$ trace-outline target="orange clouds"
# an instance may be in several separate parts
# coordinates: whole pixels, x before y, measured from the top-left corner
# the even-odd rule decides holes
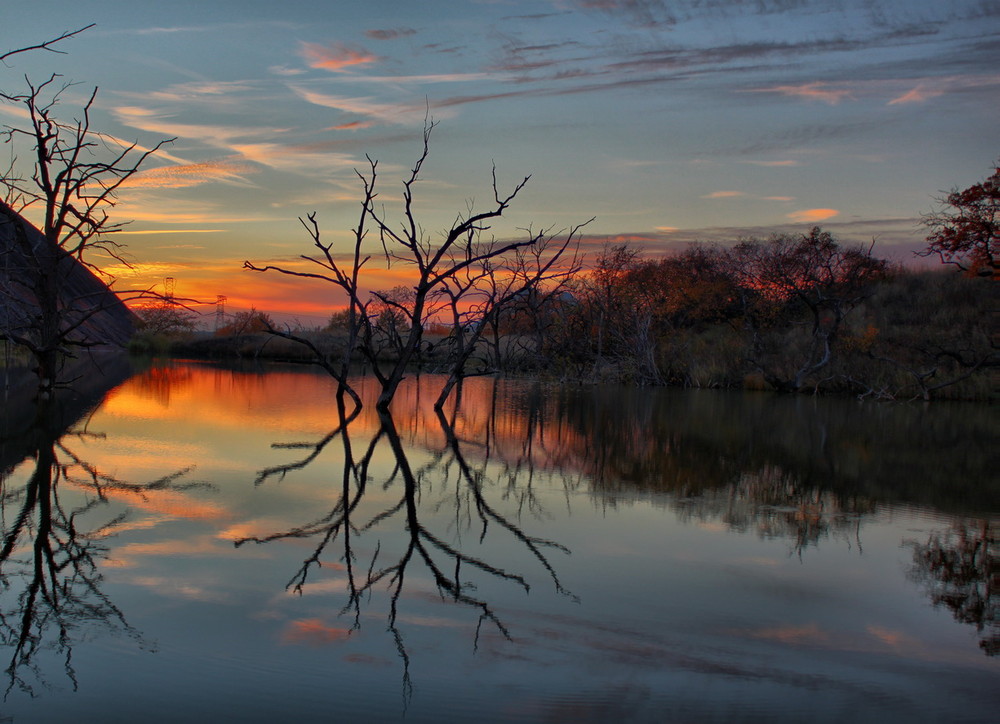
[[[807,644],[824,643],[829,640],[828,634],[820,629],[815,623],[798,626],[791,625],[752,631],[748,634],[754,638],[778,641],[787,644]]]
[[[889,101],[888,105],[893,105],[915,103],[919,103],[944,94],[944,89],[928,89],[922,86],[918,86],[908,92]]]
[[[343,628],[328,626],[318,619],[304,619],[291,622],[281,634],[281,642],[287,644],[303,644],[317,646],[341,642],[346,640],[350,636],[351,630]]]
[[[807,209],[794,212],[787,214],[786,218],[798,223],[809,223],[821,221],[829,219],[839,215],[839,211],[835,209],[820,208],[814,209]]]
[[[764,167],[792,167],[800,165],[798,161],[792,160],[762,161],[756,160],[748,160],[746,161],[742,161],[742,163]]]
[[[102,489],[102,493],[107,497],[125,502],[133,508],[164,515],[171,518],[214,520],[220,520],[230,517],[230,512],[220,505],[194,499],[180,491],[165,489],[119,489],[108,487]]]
[[[354,121],[330,127],[326,130],[358,130],[370,127],[375,124],[372,122]]]
[[[852,91],[845,88],[835,88],[823,83],[817,82],[808,84],[775,86],[767,88],[758,89],[752,92],[776,93],[787,96],[823,102],[832,105],[837,105],[843,100],[852,98]]]
[[[140,171],[128,179],[124,185],[129,187],[148,188],[185,188],[211,182],[219,182],[235,185],[248,185],[244,175],[257,172],[254,168],[246,164],[223,160],[210,162],[178,165]]]
[[[350,48],[338,43],[331,46],[323,46],[315,43],[303,42],[301,46],[301,54],[307,61],[310,67],[336,71],[340,71],[352,66],[368,64],[379,60],[377,56],[366,51]]]
[[[728,191],[724,190],[722,191],[716,191],[703,196],[700,198],[709,199],[734,198],[741,197],[747,195],[743,192],[737,191]]]

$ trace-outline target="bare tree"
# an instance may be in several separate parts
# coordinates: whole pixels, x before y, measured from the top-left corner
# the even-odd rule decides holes
[[[0,322],[0,338],[24,346],[35,358],[42,392],[47,394],[56,383],[60,358],[72,354],[72,349],[101,343],[93,334],[83,334],[99,315],[115,307],[125,314],[119,298],[107,292],[107,284],[94,284],[79,267],[97,268],[88,258],[95,250],[128,264],[121,254],[122,246],[112,238],[125,224],[111,219],[109,212],[115,205],[119,188],[168,140],[146,149],[135,143],[124,143],[91,128],[91,113],[98,90],[93,88],[75,120],[66,123],[56,116],[62,96],[71,86],[54,74],[37,86],[26,78],[27,91],[19,94],[0,93],[0,100],[20,106],[27,112],[25,125],[7,126],[0,135],[13,149],[14,163],[0,178],[6,197],[0,204],[0,226],[7,226],[4,265],[8,271],[0,292],[8,312]],[[32,159],[29,173],[19,174],[17,162],[18,149]],[[21,213],[40,216],[39,235]],[[32,310],[13,316],[8,309],[24,305],[27,298]]]
[[[446,298],[452,326],[449,340],[452,346],[448,361],[448,377],[434,406],[440,410],[456,385],[469,374],[468,364],[487,331],[494,330],[495,367],[485,366],[478,374],[488,374],[499,370],[502,363],[499,347],[499,322],[505,314],[525,304],[539,306],[580,269],[579,258],[575,244],[579,230],[589,221],[572,228],[560,242],[547,231],[537,233],[527,230],[531,243],[515,250],[507,258],[488,257],[476,266],[468,266],[442,284],[440,294]],[[483,253],[498,242],[493,240],[478,249]]]
[[[342,261],[332,252],[332,245],[322,243],[314,214],[308,217],[310,223],[303,222],[321,253],[319,257],[302,256],[323,269],[321,273],[302,272],[275,266],[259,266],[247,261],[243,267],[259,272],[274,271],[300,277],[321,279],[336,284],[348,295],[351,334],[345,358],[357,349],[368,360],[381,387],[376,407],[386,410],[408,368],[418,355],[424,336],[424,325],[447,284],[453,291],[463,288],[463,283],[456,280],[471,270],[483,269],[491,263],[519,250],[543,244],[547,236],[542,233],[529,234],[522,240],[482,242],[481,235],[490,229],[490,222],[502,216],[531,177],[526,177],[505,194],[499,190],[494,166],[492,187],[493,201],[485,210],[477,211],[473,208],[459,215],[437,243],[426,237],[417,221],[413,191],[429,153],[429,142],[435,123],[429,120],[424,126],[422,152],[403,183],[402,219],[398,225],[391,222],[384,209],[376,205],[378,173],[377,162],[368,156],[369,167],[367,173],[357,172],[363,187],[361,219],[354,233],[354,255]],[[369,306],[371,300],[363,298],[359,278],[361,267],[371,259],[360,251],[370,229],[377,234],[387,266],[402,264],[411,269],[414,277],[412,292],[405,304],[377,292],[374,299],[384,307],[389,306],[403,315],[406,329],[400,330],[390,360],[382,355]],[[346,387],[346,365],[337,369],[325,366]]]

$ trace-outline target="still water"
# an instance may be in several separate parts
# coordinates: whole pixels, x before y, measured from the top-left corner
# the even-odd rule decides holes
[[[438,414],[432,408],[441,380],[430,375],[406,381],[388,417],[369,407],[340,414],[330,378],[300,368],[240,371],[202,364],[163,363],[42,412],[9,403],[3,423],[0,591],[0,721],[468,721],[473,722],[996,721],[1000,707],[1000,573],[996,535],[1000,519],[1000,414],[995,406],[894,404],[698,391],[563,387],[527,381],[469,380],[455,405]]]

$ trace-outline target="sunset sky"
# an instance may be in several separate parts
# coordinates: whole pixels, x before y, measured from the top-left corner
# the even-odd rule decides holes
[[[226,294],[231,311],[250,307],[293,315],[306,325],[321,324],[340,299],[324,286],[242,271],[242,261],[290,264],[311,243],[296,218],[316,211],[326,240],[346,244],[358,216],[359,182],[353,170],[366,168],[365,153],[379,160],[381,198],[391,213],[403,177],[417,156],[426,112],[438,123],[416,197],[419,223],[433,237],[469,206],[491,201],[491,166],[495,163],[502,191],[533,177],[494,234],[505,238],[526,227],[562,229],[597,216],[587,230],[588,246],[629,239],[653,254],[697,240],[731,242],[741,235],[823,226],[845,241],[877,241],[879,253],[903,259],[923,242],[919,219],[942,193],[988,176],[1000,152],[1000,3],[995,0],[471,0],[450,2],[190,0],[155,3],[132,0],[35,0],[4,3],[0,51],[31,45],[94,22],[97,26],[57,46],[65,55],[38,51],[11,57],[0,71],[0,89],[19,92],[26,73],[37,83],[53,71],[78,84],[63,95],[63,117],[69,120],[95,85],[100,87],[93,127],[145,147],[176,136],[122,194],[116,215],[133,221],[125,238],[137,269],[119,271],[118,287],[158,285],[172,276],[176,295],[211,300]],[[394,274],[374,274],[369,286],[380,289],[399,282]],[[0,106],[0,125],[19,122],[11,106]]]

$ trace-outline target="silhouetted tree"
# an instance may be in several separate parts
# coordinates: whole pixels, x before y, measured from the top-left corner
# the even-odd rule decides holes
[[[133,309],[137,317],[137,329],[149,334],[164,335],[173,335],[184,334],[194,331],[198,320],[197,314],[187,309],[183,305],[173,304],[165,299],[157,303]]]
[[[230,321],[215,332],[220,336],[240,336],[265,332],[274,328],[274,323],[269,314],[253,307],[249,310],[242,311],[234,314]]]
[[[528,233],[524,239],[512,241],[483,240],[482,235],[490,229],[490,223],[503,215],[531,177],[526,177],[507,193],[501,193],[493,170],[493,202],[484,210],[461,213],[437,243],[428,239],[418,223],[413,191],[429,153],[429,142],[435,123],[429,122],[424,127],[422,152],[403,183],[401,224],[394,223],[376,203],[377,162],[368,157],[369,167],[367,174],[357,172],[363,187],[361,219],[354,233],[354,252],[350,267],[341,264],[332,251],[332,245],[322,244],[314,214],[306,225],[322,257],[302,257],[322,267],[323,273],[308,273],[275,266],[259,266],[247,261],[243,267],[259,272],[274,271],[300,277],[321,279],[336,284],[348,295],[355,332],[348,351],[358,350],[369,362],[382,390],[375,405],[386,410],[408,368],[416,358],[423,343],[424,323],[438,302],[442,287],[469,269],[475,269],[521,249],[541,245],[547,237],[545,232]],[[380,339],[373,328],[375,321],[359,284],[359,273],[370,257],[362,255],[361,249],[370,229],[377,233],[387,265],[402,264],[413,273],[412,297],[404,306],[375,293],[375,299],[383,305],[387,304],[405,316],[405,331],[400,334],[392,360],[381,357],[379,346],[363,342]],[[347,385],[345,367],[341,367],[336,376],[342,387]]]
[[[916,253],[920,256],[938,255],[943,263],[952,264],[972,275],[984,276],[996,279],[1000,274],[1000,160],[993,173],[983,181],[960,191],[956,189],[940,200],[940,209],[924,216],[923,224],[933,232],[927,237],[928,247]]]
[[[57,381],[59,360],[76,348],[94,345],[93,339],[79,333],[95,316],[122,302],[112,295],[89,293],[67,299],[67,278],[74,274],[73,261],[93,267],[89,253],[97,250],[127,264],[121,255],[122,246],[112,238],[125,224],[112,220],[108,211],[114,207],[119,189],[167,140],[148,148],[122,142],[92,129],[90,115],[98,92],[95,87],[72,122],[61,121],[57,113],[63,94],[70,86],[54,74],[37,86],[26,78],[27,91],[19,93],[1,92],[0,100],[19,106],[26,114],[23,125],[8,125],[0,135],[12,148],[13,164],[0,177],[0,184],[6,189],[5,201],[0,202],[0,223],[12,229],[6,266],[16,268],[16,277],[5,281],[4,295],[12,299],[30,297],[35,307],[33,318],[26,326],[23,319],[7,320],[0,328],[0,337],[25,347],[35,358],[42,393],[47,395]],[[20,214],[34,212],[40,219],[41,240]],[[19,156],[32,159],[29,171],[21,169],[17,161]],[[48,48],[53,41],[35,47]]]
[[[733,248],[729,258],[741,295],[745,326],[751,338],[748,358],[769,383],[779,390],[797,391],[809,384],[818,384],[816,374],[831,364],[837,353],[837,345],[846,319],[855,308],[873,293],[873,283],[884,278],[888,262],[873,256],[871,247],[842,248],[830,234],[815,226],[808,235],[775,234],[766,242],[755,239],[745,240]],[[800,333],[789,338],[788,331]]]
[[[501,349],[500,330],[503,321],[521,313],[530,319],[536,355],[543,349],[545,328],[542,318],[542,311],[580,269],[578,253],[567,254],[583,224],[570,230],[560,242],[544,231],[533,245],[516,249],[505,257],[487,259],[475,266],[470,266],[443,283],[438,296],[444,298],[451,319],[452,331],[447,341],[450,346],[447,361],[448,377],[435,404],[436,409],[441,409],[454,387],[471,374],[486,374],[503,370],[506,356]],[[492,338],[485,346],[493,351],[492,366],[487,363],[476,373],[469,373],[469,361],[487,337],[487,332],[492,332]]]

